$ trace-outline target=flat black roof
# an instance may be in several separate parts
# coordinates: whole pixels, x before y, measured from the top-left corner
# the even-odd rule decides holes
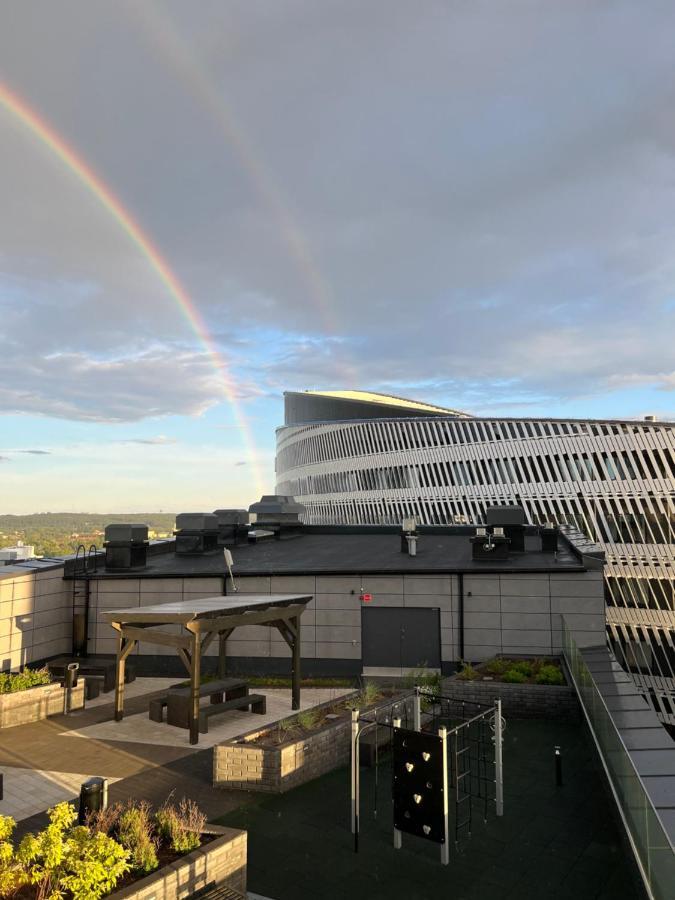
[[[541,552],[539,538],[533,534],[525,537],[525,553],[512,553],[506,561],[473,561],[469,535],[438,532],[420,534],[417,544],[417,554],[414,558],[400,551],[400,531],[394,528],[390,531],[340,528],[326,530],[319,528],[306,530],[276,540],[272,538],[229,547],[233,555],[235,576],[257,575],[370,574],[442,574],[463,572],[472,574],[517,573],[541,573],[583,571],[587,568],[564,537],[560,537],[558,554]],[[226,574],[222,549],[200,556],[175,555],[174,551],[149,555],[147,567],[141,570],[113,572],[102,569],[93,577],[112,578],[129,578],[222,576]]]

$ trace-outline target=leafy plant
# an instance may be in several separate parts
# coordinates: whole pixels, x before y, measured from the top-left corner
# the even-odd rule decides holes
[[[531,677],[533,673],[533,663],[529,661],[525,660],[517,660],[519,661],[512,662],[508,669],[513,670],[521,673],[527,678]]]
[[[103,809],[88,812],[86,819],[86,825],[93,831],[101,832],[114,838],[118,833],[119,820],[125,806],[119,802],[110,805]]]
[[[500,658],[494,658],[483,665],[482,668],[485,673],[494,677],[501,677],[510,668],[510,661]]]
[[[528,678],[525,674],[517,669],[512,667],[502,676],[502,681],[509,683],[523,683],[527,682]]]
[[[27,882],[28,876],[24,866],[16,858],[11,839],[16,823],[12,817],[6,816],[0,816],[0,897],[9,897]]]
[[[456,676],[458,680],[467,681],[474,680],[479,677],[478,671],[469,663],[463,663],[463,667]]]
[[[51,683],[51,676],[47,668],[33,669],[27,667],[18,673],[4,672],[0,672],[0,693],[12,693],[25,690],[32,687]]]
[[[557,666],[550,664],[546,665],[542,665],[535,677],[535,681],[539,684],[560,685],[564,684],[564,677],[562,671]]]
[[[297,714],[297,721],[300,727],[307,731],[310,731],[316,727],[322,719],[322,715],[318,710],[312,709],[308,709]]]
[[[135,804],[131,801],[120,814],[118,822],[118,835],[120,843],[130,852],[130,860],[133,870],[148,873],[155,870],[159,864],[157,854],[157,841],[154,835],[154,827],[150,811],[150,805],[145,801]]]
[[[372,704],[382,697],[382,693],[376,682],[368,681],[364,683],[361,692],[362,706],[367,706]]]
[[[36,900],[58,900],[64,896],[64,891],[69,891],[74,900],[96,900],[112,890],[119,879],[129,868],[128,851],[114,840],[101,832],[93,832],[84,826],[74,826],[77,816],[72,804],[60,803],[48,811],[50,823],[44,830],[36,835],[29,833],[23,838],[15,855],[27,874],[27,881],[37,887]]]
[[[177,852],[188,852],[198,848],[201,843],[201,836],[206,820],[205,816],[194,802],[183,798],[177,808],[169,799],[157,812],[155,817],[161,837]]]

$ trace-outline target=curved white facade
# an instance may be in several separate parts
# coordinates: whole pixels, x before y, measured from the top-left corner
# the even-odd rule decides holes
[[[308,523],[397,523],[412,515],[422,524],[481,523],[487,505],[514,502],[524,507],[529,522],[572,523],[605,549],[607,560],[606,573],[608,628],[615,651],[647,689],[654,687],[662,717],[675,724],[668,699],[675,685],[675,422],[471,418],[440,414],[401,418],[393,407],[389,417],[368,418],[289,424],[277,430],[277,493],[292,495],[307,508],[304,518]]]

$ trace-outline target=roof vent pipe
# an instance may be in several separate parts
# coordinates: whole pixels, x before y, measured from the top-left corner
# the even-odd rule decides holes
[[[656,422],[657,420],[657,416],[653,414],[649,414],[644,416],[644,421],[651,422]]]
[[[402,523],[401,544],[400,549],[402,553],[407,553],[411,556],[416,556],[416,550],[417,535],[416,530],[417,521],[414,516],[412,517],[404,518]]]

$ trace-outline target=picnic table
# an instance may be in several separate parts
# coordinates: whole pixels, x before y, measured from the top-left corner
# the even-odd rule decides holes
[[[263,714],[266,710],[266,698],[262,695],[249,693],[248,685],[244,680],[236,678],[227,678],[206,682],[199,686],[199,699],[209,697],[209,703],[199,707],[199,729],[201,733],[208,733],[208,717],[233,709],[244,709],[249,708],[254,712]],[[190,727],[190,719],[192,699],[190,686],[177,685],[169,689],[168,693],[150,702],[149,716],[152,721],[162,722],[164,707],[167,711],[167,724],[186,729]]]

